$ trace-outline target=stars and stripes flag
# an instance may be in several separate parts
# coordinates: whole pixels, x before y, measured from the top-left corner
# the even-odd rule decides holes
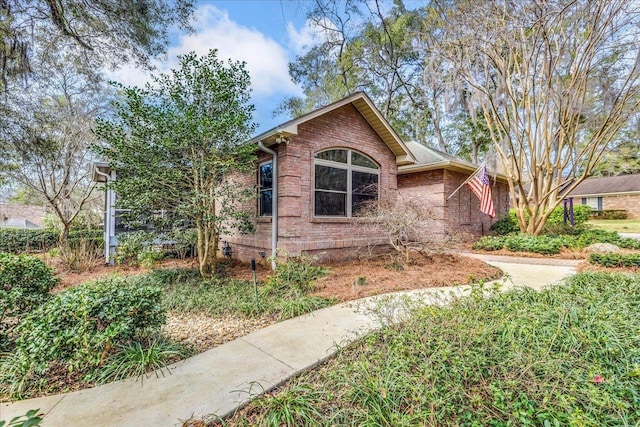
[[[480,202],[480,211],[486,214],[492,218],[495,216],[495,212],[491,192],[489,177],[485,166],[483,166],[475,176],[468,181],[467,184],[472,192],[476,195]]]

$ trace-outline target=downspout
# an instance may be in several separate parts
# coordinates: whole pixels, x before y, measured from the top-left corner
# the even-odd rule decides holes
[[[273,170],[272,183],[273,187],[272,202],[272,251],[271,255],[272,261],[272,269],[276,270],[276,265],[278,230],[278,172],[277,161],[278,159],[276,151],[267,148],[261,140],[258,143],[258,147],[265,152],[272,155],[273,161]]]

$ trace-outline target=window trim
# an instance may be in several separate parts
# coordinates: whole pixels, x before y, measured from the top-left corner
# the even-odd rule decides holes
[[[269,160],[258,163],[257,171],[258,195],[257,212],[257,218],[273,218],[273,176],[272,179],[272,186],[269,188],[262,188],[261,183],[261,169],[264,165],[271,164],[272,166],[272,175],[273,173],[273,160]],[[263,191],[269,190],[270,189],[272,193],[271,210],[272,213],[268,215],[261,214],[262,210],[261,208],[262,194]]]
[[[380,187],[381,165],[370,156],[364,153],[354,149],[342,147],[331,147],[314,152],[312,168],[313,180],[311,199],[312,209],[312,218],[317,219],[349,219],[354,218],[352,210],[352,199],[353,195],[352,180],[352,174],[354,171],[372,174],[377,176],[377,187],[376,200],[380,200]],[[316,165],[331,167],[348,171],[347,172],[346,209],[346,215],[316,215],[316,192],[319,191],[330,193],[344,194],[346,192],[334,190],[324,190],[315,188],[316,180]],[[322,159],[315,157],[320,153],[332,150],[347,150],[347,163],[338,162]],[[353,151],[363,156],[370,160],[376,165],[376,169],[355,165],[352,164],[352,155]]]

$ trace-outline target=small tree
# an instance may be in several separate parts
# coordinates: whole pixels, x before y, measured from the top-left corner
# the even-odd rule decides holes
[[[59,242],[65,242],[72,224],[80,213],[95,196],[93,190],[95,186],[91,179],[92,154],[88,146],[97,139],[93,131],[97,114],[104,114],[108,105],[105,101],[108,95],[103,86],[75,70],[72,55],[59,58],[52,58],[45,67],[38,68],[39,79],[27,88],[4,95],[0,112],[0,153],[0,174],[8,183],[22,191],[26,199],[46,206],[55,217],[60,227]]]
[[[396,201],[385,198],[375,202],[365,208],[360,215],[366,225],[371,230],[366,235],[373,236],[385,236],[385,239],[376,238],[368,242],[369,247],[384,244],[388,244],[400,258],[400,262],[406,264],[410,262],[411,253],[419,253],[426,256],[444,251],[447,246],[451,244],[451,237],[445,233],[443,220],[438,218],[437,213],[426,205],[424,201],[417,198],[399,196]]]
[[[226,64],[217,59],[217,52],[213,50],[200,59],[193,52],[180,58],[180,68],[153,78],[154,85],[147,84],[146,89],[121,87],[123,100],[116,104],[115,119],[99,121],[97,132],[105,144],[96,148],[118,173],[118,179],[111,184],[118,195],[118,205],[140,215],[155,210],[164,209],[192,222],[197,231],[197,243],[200,271],[203,276],[210,276],[214,271],[219,234],[229,227],[247,225],[248,214],[237,208],[243,200],[255,194],[251,189],[235,187],[229,180],[235,171],[248,171],[253,165],[255,147],[244,143],[255,128],[250,118],[254,107],[249,104],[250,80],[243,63],[230,61]]]

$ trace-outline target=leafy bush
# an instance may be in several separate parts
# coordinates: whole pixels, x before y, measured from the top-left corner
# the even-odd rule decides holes
[[[628,210],[598,210],[591,212],[591,217],[594,218],[606,220],[611,220],[628,219]]]
[[[504,242],[505,247],[510,251],[515,252],[527,252],[545,254],[556,254],[560,252],[564,242],[562,238],[541,235],[539,236],[534,236],[523,234],[518,234],[505,237]]]
[[[594,253],[589,255],[589,263],[594,264],[601,265],[607,267],[640,267],[640,254],[632,254],[610,253],[600,254]]]
[[[43,304],[49,297],[49,291],[59,283],[59,279],[53,276],[53,271],[39,259],[29,255],[14,255],[0,252],[0,329],[4,318],[9,317],[21,317],[26,313]]]
[[[268,280],[267,287],[267,291],[291,291],[297,294],[303,295],[313,290],[313,281],[327,274],[328,269],[314,264],[316,257],[302,254],[298,256],[285,256],[285,260],[277,262],[275,270]]]
[[[591,207],[587,205],[574,205],[574,221],[576,226],[580,225],[588,221],[590,216],[591,211]],[[555,208],[549,217],[547,221],[548,224],[564,224],[564,209],[562,205]]]
[[[519,228],[517,220],[515,219],[515,210],[511,210],[509,214],[503,218],[495,222],[491,225],[490,230],[500,236],[518,232]],[[513,211],[514,215],[511,215],[511,211]]]
[[[119,233],[117,237],[118,242],[115,255],[115,260],[117,264],[123,264],[127,262],[135,263],[139,254],[142,253],[143,249],[150,244],[153,239],[152,235],[150,233],[143,231],[138,231],[134,232]]]
[[[0,228],[0,252],[17,254],[46,251],[56,246],[58,241],[58,234],[50,230],[34,229],[24,229]]]
[[[478,250],[493,251],[502,249],[504,246],[505,238],[501,236],[484,236],[473,243],[473,249]]]
[[[74,369],[100,365],[113,347],[127,342],[147,328],[158,328],[165,322],[165,316],[161,304],[161,288],[142,285],[132,279],[112,278],[93,283],[89,283],[57,294],[27,315],[15,330],[20,335],[16,342],[16,350],[25,355],[42,369],[50,362],[58,361]]]

